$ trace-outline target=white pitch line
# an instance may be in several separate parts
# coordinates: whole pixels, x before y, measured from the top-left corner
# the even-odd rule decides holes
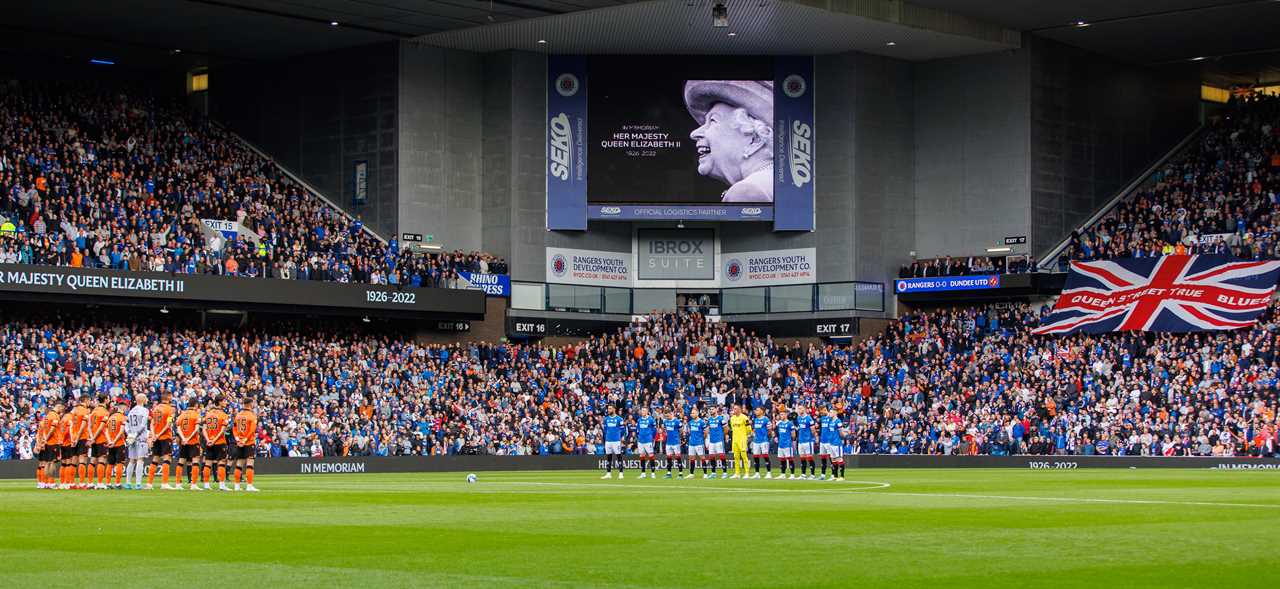
[[[970,494],[941,493],[880,492],[870,495],[886,495],[914,497],[987,499],[1041,501],[1075,503],[1135,504],[1198,506],[1225,507],[1244,507],[1280,509],[1280,504],[1266,504],[1244,503],[1188,501],[1093,498],[1075,498],[1028,496],[1017,496]]]
[[[861,486],[842,488],[838,487],[821,489],[786,489],[764,488],[756,489],[741,487],[677,486],[673,489],[680,490],[687,490],[719,492],[774,493],[835,493],[882,489],[890,487],[891,483],[871,481],[844,481],[842,485],[866,485]],[[646,484],[625,484],[525,481],[496,481],[483,484],[490,485],[527,485],[544,486],[583,487],[596,489],[617,488],[671,492],[673,486],[654,486]]]

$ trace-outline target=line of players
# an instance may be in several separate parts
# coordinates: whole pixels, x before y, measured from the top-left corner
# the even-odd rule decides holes
[[[766,479],[774,478],[770,458],[771,443],[776,443],[780,470],[777,478],[844,481],[843,441],[847,434],[834,407],[822,410],[816,423],[806,407],[797,407],[792,416],[781,410],[772,421],[762,408],[756,408],[750,419],[741,407],[733,404],[727,416],[719,406],[710,406],[707,418],[700,417],[698,409],[691,409],[689,419],[682,419],[673,409],[655,419],[646,408],[641,408],[633,424],[635,445],[640,461],[640,478],[657,478],[657,462],[654,448],[660,443],[667,459],[667,471],[664,478],[694,478],[695,468],[701,467],[704,479],[725,478],[761,478],[761,464],[763,460]],[[604,448],[607,459],[607,472],[602,478],[609,479],[616,465],[619,479],[624,477],[624,448],[628,425],[611,404],[603,423]],[[678,464],[682,456],[682,439],[688,448],[687,459],[688,473],[682,476]],[[729,475],[729,461],[725,449],[727,444],[733,451],[733,475]],[[754,475],[748,472],[748,451],[753,462]],[[821,465],[820,475],[815,460],[815,444]],[[826,475],[829,463],[831,468],[830,480]],[[797,456],[801,473],[796,473]]]
[[[191,399],[180,413],[175,410],[170,393],[164,393],[156,405],[148,409],[149,397],[143,393],[137,395],[132,406],[123,398],[112,401],[104,394],[94,399],[86,395],[67,404],[55,403],[37,425],[37,487],[44,489],[153,489],[157,471],[162,475],[161,489],[181,490],[185,469],[190,490],[211,490],[210,479],[216,482],[219,490],[240,490],[242,478],[247,479],[246,491],[257,492],[254,483],[254,459],[256,452],[257,419],[252,399],[245,398],[233,419],[225,410],[228,402],[221,396],[213,398],[205,408],[199,399]],[[176,486],[170,484],[175,436],[178,446]],[[227,487],[227,469],[234,463],[235,486]]]

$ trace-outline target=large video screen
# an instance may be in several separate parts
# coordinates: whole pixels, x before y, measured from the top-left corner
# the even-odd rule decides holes
[[[589,203],[773,203],[773,70],[770,58],[686,57],[676,63],[664,58],[629,56],[589,57],[588,152],[591,165],[587,186]]]
[[[812,58],[756,56],[550,56],[548,63],[548,227],[552,229],[585,229],[585,219],[662,219],[772,221],[781,230],[812,230],[813,151]]]

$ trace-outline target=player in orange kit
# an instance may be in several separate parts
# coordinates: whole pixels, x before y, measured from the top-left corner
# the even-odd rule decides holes
[[[145,489],[154,489],[153,485],[157,468],[163,466],[162,489],[169,490],[176,489],[168,483],[171,473],[173,448],[172,444],[173,438],[172,433],[175,415],[175,411],[171,403],[171,394],[165,391],[161,396],[161,400],[151,410],[150,418],[152,445],[152,460],[148,472],[148,481]]]
[[[58,427],[59,448],[60,452],[59,483],[58,489],[71,489],[75,476],[75,447],[73,423],[74,419],[72,410],[68,409],[61,412]]]
[[[103,393],[94,401],[92,410],[89,416],[89,438],[92,443],[91,468],[93,469],[94,489],[107,489],[107,471],[106,421],[109,415],[107,404],[107,396]]]
[[[127,460],[126,443],[126,422],[127,418],[124,412],[126,405],[123,401],[118,401],[115,405],[114,410],[106,420],[105,433],[107,452],[106,456],[108,468],[107,478],[109,487],[117,489],[121,488],[121,482],[125,464]]]
[[[60,459],[60,447],[61,441],[59,430],[61,403],[54,403],[44,418],[40,421],[37,432],[36,449],[39,461],[37,471],[38,488],[57,488],[52,472]]]
[[[230,419],[222,408],[224,401],[220,396],[211,401],[203,419],[204,424],[203,431],[205,450],[203,474],[204,489],[210,489],[209,480],[212,474],[217,474],[218,490],[230,491],[226,484],[227,429]]]
[[[182,488],[184,468],[189,469],[190,485],[190,490],[203,490],[197,484],[200,478],[200,469],[202,458],[202,450],[200,442],[201,417],[200,412],[201,405],[198,399],[192,399],[187,408],[178,415],[176,424],[179,446],[176,486]]]
[[[247,398],[243,401],[241,410],[236,413],[233,424],[233,434],[235,445],[231,456],[235,466],[235,481],[234,490],[239,491],[243,474],[248,477],[246,490],[250,492],[259,491],[254,485],[254,459],[256,452],[257,417],[254,411],[254,402],[252,398]]]
[[[75,489],[90,489],[88,470],[90,435],[89,423],[90,411],[88,405],[88,395],[82,395],[78,400],[76,405],[70,412],[73,417],[72,425],[73,431],[74,449]]]

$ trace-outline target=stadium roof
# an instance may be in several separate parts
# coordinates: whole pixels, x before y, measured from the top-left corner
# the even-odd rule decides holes
[[[1275,31],[1280,30],[1280,2],[1273,0],[910,0],[728,0],[730,27],[713,28],[710,13],[713,0],[115,0],[58,0],[15,3],[0,21],[0,59],[20,59],[25,55],[57,56],[82,62],[95,57],[138,68],[183,68],[248,61],[267,61],[385,41],[412,39],[425,44],[478,51],[518,49],[559,53],[663,53],[820,54],[854,50],[918,61],[1020,47],[1020,33],[1025,31],[1127,61],[1151,64],[1183,62],[1200,56],[1205,79],[1222,78],[1224,84],[1280,78]]]

